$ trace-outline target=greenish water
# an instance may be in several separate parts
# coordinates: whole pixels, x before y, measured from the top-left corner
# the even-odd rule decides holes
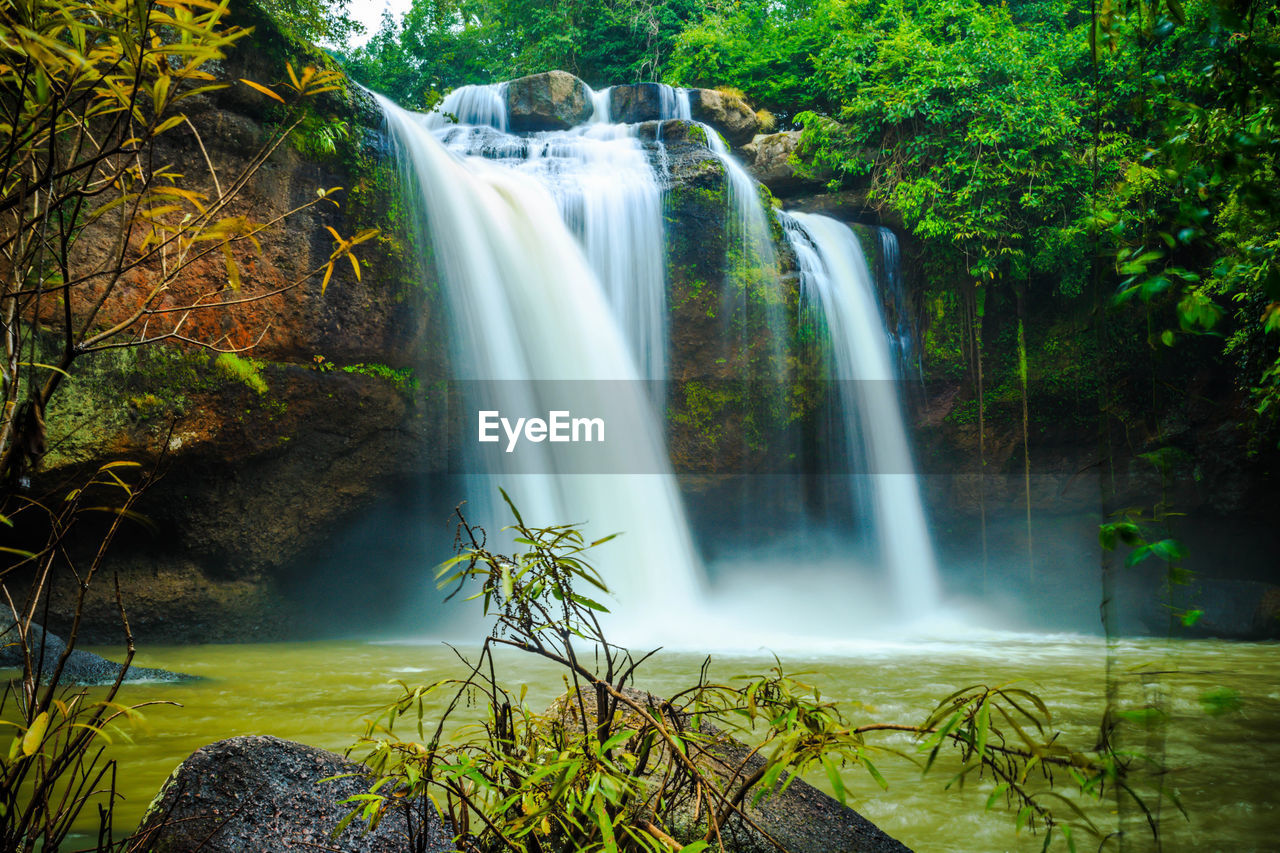
[[[117,809],[119,828],[133,825],[168,774],[187,754],[212,741],[240,734],[270,734],[340,751],[352,743],[369,711],[395,697],[394,679],[421,684],[462,671],[453,653],[439,644],[312,643],[148,648],[138,655],[137,663],[201,675],[205,680],[187,684],[146,684],[127,686],[122,701],[172,700],[184,706],[148,708],[145,723],[133,732],[133,742],[114,746],[126,799]],[[1280,688],[1276,644],[1127,642],[1118,649],[1124,670],[1146,664],[1163,674],[1145,679],[1140,689],[1159,693],[1170,714],[1167,745],[1168,781],[1191,815],[1186,821],[1168,804],[1162,809],[1166,851],[1264,851],[1280,846],[1280,800],[1275,793],[1280,745]],[[782,655],[791,671],[810,671],[825,695],[847,703],[854,722],[921,722],[938,698],[968,684],[1018,681],[1043,695],[1070,744],[1087,748],[1094,742],[1104,689],[1104,647],[1097,639],[1065,636],[992,635],[977,639],[842,644],[840,648]],[[883,792],[859,769],[845,772],[854,807],[917,851],[1039,851],[1042,838],[1014,832],[1012,815],[1000,808],[983,812],[989,786],[982,784],[945,791],[946,767],[923,778],[909,763],[886,755],[877,762],[891,786]],[[693,653],[663,653],[643,668],[640,686],[661,694],[689,684],[703,659]],[[530,703],[539,708],[560,691],[559,672],[527,657],[504,658],[509,682],[530,684]],[[766,670],[773,659],[763,653],[716,655],[712,675],[718,679]],[[1205,691],[1225,687],[1239,693],[1241,710],[1216,716],[1206,713],[1200,700]],[[1101,826],[1115,826],[1114,801],[1085,805]],[[909,740],[884,741],[911,751]],[[1097,848],[1086,840],[1080,850]]]

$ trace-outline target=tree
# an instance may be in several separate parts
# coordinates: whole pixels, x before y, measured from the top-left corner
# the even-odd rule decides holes
[[[676,36],[690,22],[702,4],[689,0],[577,0],[552,4],[514,0],[416,0],[400,21],[387,14],[371,42],[347,55],[352,75],[372,88],[396,98],[409,107],[428,108],[437,96],[461,85],[490,83],[557,68],[574,73],[594,87],[662,79]]]
[[[348,43],[351,39],[364,33],[364,26],[349,15],[350,0],[261,0],[262,7],[281,25],[303,41],[340,47]]]
[[[1280,329],[1280,194],[1275,180],[1280,148],[1280,17],[1255,3],[1223,1],[1164,6],[1147,2],[1123,3],[1098,15],[1096,61],[1103,65],[1145,63],[1153,80],[1149,85],[1159,109],[1150,111],[1143,144],[1120,179],[1101,193],[1090,221],[1113,260],[1116,287],[1112,304],[1138,306],[1154,317],[1148,339],[1152,349],[1188,348],[1192,339],[1215,334],[1226,338],[1222,350],[1236,371],[1236,383],[1249,398],[1256,416],[1251,420],[1259,443],[1275,444],[1280,408],[1280,351],[1272,334]]]
[[[228,5],[199,0],[22,0],[0,4],[0,335],[4,340],[0,378],[0,525],[33,518],[23,547],[0,546],[0,597],[6,610],[0,635],[19,648],[23,672],[0,693],[0,713],[17,734],[7,755],[0,756],[0,849],[57,850],[86,806],[102,797],[100,848],[111,845],[112,763],[103,759],[102,733],[114,720],[134,712],[113,702],[134,650],[123,601],[116,597],[128,658],[102,700],[61,682],[91,584],[121,523],[138,517],[133,507],[147,477],[131,476],[137,463],[113,462],[48,506],[22,491],[45,451],[44,411],[81,358],[104,349],[170,343],[225,352],[246,350],[255,342],[232,340],[199,318],[222,315],[235,306],[271,298],[322,275],[322,293],[339,261],[347,258],[358,280],[361,268],[351,249],[376,234],[372,229],[336,242],[327,262],[281,285],[265,287],[243,279],[241,269],[261,232],[316,204],[334,204],[333,189],[319,188],[314,198],[266,222],[255,222],[236,206],[258,171],[301,119],[304,99],[340,88],[338,71],[288,67],[282,94],[256,81],[241,81],[281,108],[277,125],[232,175],[210,160],[195,122],[182,109],[226,85],[211,70],[249,31],[227,23]],[[37,621],[54,578],[72,578],[79,595],[65,647],[53,651]],[[206,291],[194,290],[189,278],[220,268],[225,282]],[[83,534],[96,543],[82,562],[72,543]]]
[[[225,87],[207,69],[248,32],[224,22],[228,7],[203,2],[100,0],[73,4],[52,0],[35,0],[5,7],[0,18],[0,236],[0,316],[4,361],[0,369],[0,474],[13,483],[38,463],[44,448],[43,411],[79,357],[104,349],[169,341],[231,352],[248,346],[190,330],[195,317],[280,294],[323,272],[326,287],[335,261],[347,256],[358,277],[359,267],[350,248],[372,236],[371,231],[337,242],[328,263],[273,291],[242,290],[241,263],[260,232],[315,204],[336,204],[329,189],[320,188],[315,198],[271,222],[254,222],[233,206],[258,170],[299,120],[302,99],[340,87],[337,71],[289,69],[288,91],[291,108],[238,175],[218,175],[192,122],[179,110],[186,100]],[[189,150],[201,152],[208,185],[202,187],[165,159],[160,144],[179,133],[189,133]],[[225,266],[225,286],[187,299],[177,295],[177,285],[197,267],[216,261]],[[49,364],[40,359],[42,332],[57,350]],[[244,82],[283,106],[287,100],[259,83]]]
[[[858,64],[868,41],[866,3],[861,0],[786,0],[782,2],[750,2],[710,8],[702,18],[684,29],[675,39],[665,77],[684,86],[732,86],[744,92],[753,104],[788,119],[805,110],[828,112],[836,108],[842,90],[829,75],[818,71],[817,62],[828,50],[839,50],[851,66]]]

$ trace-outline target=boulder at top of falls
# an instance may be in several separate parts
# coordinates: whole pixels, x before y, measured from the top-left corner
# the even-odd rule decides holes
[[[613,86],[610,90],[610,121],[617,123],[626,123],[631,124],[668,118],[673,116],[663,116],[662,103],[664,86],[656,83],[638,83]]]
[[[362,768],[334,753],[270,736],[241,736],[215,743],[195,751],[173,772],[145,814],[137,836],[140,848],[157,853],[243,853],[247,851],[321,850],[357,853],[400,853],[411,848],[408,842],[405,811],[392,809],[372,830],[357,817],[336,839],[330,834],[352,806],[338,801],[369,791],[369,779],[356,775]],[[444,852],[456,849],[434,813],[426,830],[425,846],[413,849]]]
[[[821,173],[812,178],[797,175],[792,159],[800,144],[801,131],[794,130],[755,136],[750,143],[742,147],[740,153],[748,171],[754,178],[767,186],[777,195],[784,196],[793,193],[822,187],[829,174]]]
[[[582,80],[567,72],[557,70],[526,76],[507,83],[507,103],[509,126],[513,132],[527,132],[565,130],[588,121],[594,113],[590,90]]]
[[[60,675],[61,684],[98,685],[114,683],[123,665],[93,653],[73,648]],[[27,633],[27,643],[30,648],[33,664],[46,677],[52,676],[66,648],[66,642],[59,636],[43,629],[40,625],[32,623]],[[24,654],[17,624],[11,624],[0,633],[0,668],[23,668]],[[194,676],[147,667],[129,666],[124,680],[130,682],[195,680]]]
[[[738,95],[717,90],[703,89],[691,89],[689,93],[692,118],[697,121],[704,122],[718,130],[732,146],[736,147],[749,143],[759,130],[759,121],[754,112],[744,99]]]

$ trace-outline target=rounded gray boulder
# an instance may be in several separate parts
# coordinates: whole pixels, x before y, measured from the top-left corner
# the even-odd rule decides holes
[[[358,765],[328,751],[270,736],[243,736],[221,741],[197,750],[174,771],[146,812],[136,837],[140,848],[157,853],[229,853],[327,850],[350,853],[402,853],[407,850],[450,851],[455,848],[434,810],[426,820],[404,808],[392,810],[370,831],[357,817],[335,839],[332,832],[352,807],[339,802],[370,789]],[[417,848],[410,844],[410,836],[426,843]]]
[[[565,130],[584,123],[590,119],[594,110],[589,88],[582,80],[567,72],[557,70],[526,76],[509,82],[506,89],[509,127],[514,132],[528,132]]]

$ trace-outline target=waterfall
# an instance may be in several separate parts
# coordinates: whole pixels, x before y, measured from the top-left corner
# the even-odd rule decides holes
[[[923,380],[923,366],[914,336],[907,295],[900,272],[900,251],[897,238],[891,228],[877,227],[872,231],[878,243],[881,274],[887,304],[891,317],[885,328],[891,329],[891,340],[902,377],[913,375]]]
[[[776,260],[771,238],[768,213],[762,204],[757,184],[738,160],[732,155],[720,134],[708,123],[694,122],[705,134],[709,150],[720,162],[725,170],[729,205],[729,229],[731,239],[743,250],[743,261],[763,266],[773,265]],[[660,120],[676,119],[693,122],[689,90],[659,83]]]
[[[742,249],[742,262],[761,267],[769,267],[776,263],[770,232],[769,214],[762,203],[757,183],[728,149],[723,139],[715,129],[706,123],[697,122],[706,134],[709,149],[720,161],[725,170],[730,217],[729,224],[730,238]]]
[[[597,121],[563,132],[542,132],[523,138],[494,129],[506,125],[505,106],[501,117],[477,127],[462,124],[441,126],[428,119],[427,125],[447,149],[463,158],[482,157],[501,162],[508,168],[528,175],[552,194],[568,227],[581,238],[589,263],[602,284],[643,378],[656,383],[666,379],[668,340],[664,255],[664,235],[661,191],[644,148],[630,126]],[[608,89],[593,94],[597,117],[608,117]]]
[[[492,499],[502,485],[532,525],[585,521],[589,537],[622,531],[628,535],[603,549],[598,562],[620,603],[611,630],[627,642],[647,642],[695,635],[707,624],[707,591],[665,445],[662,384],[669,375],[663,198],[654,164],[666,155],[645,149],[631,126],[610,122],[610,89],[589,93],[595,110],[590,122],[566,131],[510,135],[503,85],[462,87],[429,116],[410,114],[379,98],[412,187],[417,187],[449,313],[455,377],[463,382],[466,418],[482,409],[535,417],[559,408],[594,415],[606,410],[625,437],[579,458],[576,449],[544,443],[523,448],[517,459],[490,445],[467,452],[470,499],[480,504],[489,529],[506,521]],[[844,473],[851,496],[861,487],[875,524],[878,561],[891,580],[903,613],[927,611],[940,595],[933,557],[895,385],[896,374],[887,330],[857,240],[848,227],[821,217],[781,214],[784,231],[799,261],[802,305],[824,318],[833,391],[827,408],[841,420],[834,432],[844,443],[826,463]],[[755,183],[712,127],[703,124],[710,150],[723,165],[727,190],[725,312],[724,335],[742,334],[742,356],[756,379],[785,380],[787,327],[770,217]],[[782,505],[800,512],[799,476],[755,477],[739,476],[746,514]],[[658,96],[662,118],[691,119],[690,92],[663,85]],[[792,518],[794,532],[808,535],[803,519]],[[766,312],[748,324],[745,310]],[[764,334],[775,353],[760,349]]]
[[[831,375],[845,422],[855,421],[857,429],[846,429],[845,459],[863,459],[867,476],[859,478],[867,486],[876,521],[881,560],[891,578],[901,611],[912,616],[930,611],[940,598],[937,571],[896,387],[897,376],[884,323],[861,246],[852,230],[838,221],[818,215],[792,213],[783,215],[784,229],[800,265],[802,298],[824,317],[829,334]]]
[[[590,414],[608,410],[627,431],[626,440],[603,444],[590,469],[625,473],[556,474],[576,470],[568,448],[541,443],[518,465],[501,452],[475,462],[487,471],[475,485],[479,493],[495,496],[498,484],[506,488],[531,524],[586,522],[588,538],[621,531],[626,533],[596,557],[621,605],[614,621],[623,638],[662,635],[665,622],[700,599],[701,572],[667,456],[659,413],[653,409],[627,339],[609,303],[606,286],[589,261],[592,228],[601,227],[602,254],[630,251],[609,242],[616,224],[594,220],[605,215],[586,199],[611,195],[595,182],[627,161],[634,146],[604,125],[598,134],[540,135],[525,140],[499,134],[492,123],[486,128],[444,128],[445,147],[423,120],[379,97],[402,162],[410,166],[409,185],[419,192],[449,310],[455,374],[470,390],[466,415],[482,407],[524,415],[546,414],[568,387],[575,406]],[[599,167],[581,178],[582,224],[589,230],[585,254],[562,217],[572,195],[556,179],[587,160]],[[478,147],[509,153],[493,161],[464,154]],[[644,248],[661,266],[661,242]],[[625,244],[635,235],[617,236]]]
[[[763,203],[759,185],[732,153],[719,133],[708,123],[695,122],[705,133],[709,150],[720,162],[725,173],[727,202],[726,221],[727,248],[725,289],[722,297],[725,319],[737,316],[744,332],[748,327],[747,313],[752,309],[746,290],[754,285],[772,290],[771,295],[765,299],[763,323],[768,328],[772,351],[764,368],[750,378],[777,382],[785,378],[785,323],[782,307],[784,300],[771,230],[770,212]],[[683,117],[691,114],[687,89],[677,91],[676,105]]]
[[[598,91],[592,90],[591,95],[593,110],[591,122],[597,124],[611,124],[611,101],[612,87],[607,87]]]
[[[506,102],[506,83],[489,85],[468,85],[457,88],[448,94],[426,118],[428,127],[436,129],[455,124],[490,126],[504,132],[508,129]]]
[[[692,121],[691,104],[690,97],[687,89],[681,88],[677,89],[665,84],[658,84],[660,88],[660,113],[659,118],[663,120],[672,119],[678,119],[688,121]]]

